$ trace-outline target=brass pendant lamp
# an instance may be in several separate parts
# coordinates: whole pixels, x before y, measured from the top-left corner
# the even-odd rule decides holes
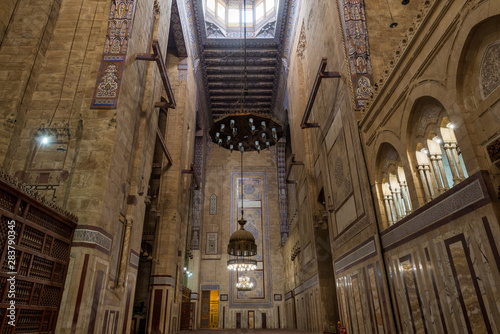
[[[240,180],[241,184],[240,188],[241,202],[241,217],[238,221],[240,228],[231,235],[227,249],[227,253],[232,257],[227,263],[228,270],[239,271],[248,271],[257,269],[257,264],[255,260],[248,258],[257,255],[257,246],[255,242],[255,239],[252,233],[244,229],[246,222],[244,218],[243,197],[243,152],[241,152],[241,165]]]

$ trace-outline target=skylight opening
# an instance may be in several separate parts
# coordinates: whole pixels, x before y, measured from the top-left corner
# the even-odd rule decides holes
[[[245,11],[245,23],[247,27],[249,26],[253,26],[253,11],[251,7]]]
[[[266,0],[266,11],[267,13],[274,9],[275,5],[275,0]]]
[[[207,8],[214,13],[215,13],[215,0],[207,0],[206,5],[207,3]]]
[[[256,21],[257,21],[261,20],[264,16],[264,2],[261,2],[261,3],[257,5],[255,11]]]
[[[228,11],[228,22],[229,26],[234,27],[238,27],[240,22],[240,13],[239,9],[235,8],[230,8]]]
[[[220,20],[225,21],[225,7],[222,3],[218,2],[217,15]]]

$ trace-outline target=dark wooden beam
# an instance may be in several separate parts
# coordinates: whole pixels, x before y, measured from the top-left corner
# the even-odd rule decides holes
[[[342,76],[337,72],[326,72],[325,69],[327,65],[327,59],[323,58],[320,63],[320,65],[317,74],[308,102],[306,106],[301,124],[302,129],[315,127],[319,127],[319,123],[309,123],[308,120],[314,104],[316,96],[319,90],[320,85],[323,78],[339,78]]]
[[[182,174],[189,174],[193,175],[194,179],[194,180],[196,187],[190,187],[189,189],[195,190],[199,190],[200,188],[200,183],[197,176],[195,171],[194,168],[194,164],[191,164],[190,169],[187,170],[185,169],[182,170]]]
[[[160,48],[157,38],[152,42],[153,54],[149,54],[141,53],[136,55],[136,60],[155,61],[158,67],[160,74],[167,96],[168,108],[175,109],[176,105],[174,96],[168,77],[167,71]]]
[[[159,128],[156,129],[157,138],[160,143],[162,149],[164,153],[167,158],[168,162],[172,165],[173,165],[173,160],[167,148],[165,141],[161,132]]]

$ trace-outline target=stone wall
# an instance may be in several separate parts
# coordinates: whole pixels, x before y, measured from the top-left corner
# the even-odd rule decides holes
[[[208,142],[207,148],[203,211],[200,241],[199,285],[193,288],[202,295],[200,290],[219,290],[219,295],[225,295],[219,302],[219,328],[236,328],[236,312],[242,315],[241,328],[248,328],[248,311],[255,311],[255,328],[262,328],[262,313],[265,313],[267,328],[279,328],[284,324],[283,295],[283,281],[280,251],[280,234],[276,155],[275,148],[260,152],[248,152],[243,154],[244,216],[248,221],[245,227],[256,237],[258,252],[255,258],[258,262],[258,270],[247,274],[256,287],[250,292],[238,292],[235,287],[238,275],[227,270],[228,255],[227,250],[230,235],[238,228],[236,220],[241,217],[241,202],[236,198],[241,187],[240,168],[241,152],[231,152]],[[206,326],[200,319],[202,311],[200,307],[197,311],[198,326]],[[216,203],[210,203],[215,194]]]
[[[1,41],[0,52],[1,92],[0,100],[4,111],[0,155],[3,167],[34,189],[79,217],[79,223],[75,235],[58,324],[58,332],[129,332],[138,265],[147,191],[152,166],[159,110],[153,106],[165,93],[156,63],[135,60],[137,53],[152,53],[151,42],[157,38],[164,57],[167,53],[171,1],[79,1],[65,0],[30,3],[25,1],[9,2],[2,12],[0,20]],[[173,158],[173,164],[164,171],[164,197],[172,196],[161,205],[162,225],[172,220],[179,232],[178,244],[172,243],[169,252],[177,254],[185,239],[179,231],[187,218],[186,191],[189,181],[180,172],[192,162],[194,134],[196,123],[196,87],[193,75],[179,76],[177,67],[180,59],[165,58],[177,101],[177,108],[169,113],[165,140]],[[92,108],[94,92],[99,90],[104,66],[103,53],[112,55],[119,48],[117,71],[111,79],[109,94],[115,94],[116,108]],[[110,16],[122,20],[125,36],[116,44],[108,39],[116,32],[107,31],[117,21],[110,22]],[[41,144],[43,134],[50,134],[49,143]],[[171,262],[172,266],[182,265],[182,258]],[[161,271],[156,262],[152,271]]]

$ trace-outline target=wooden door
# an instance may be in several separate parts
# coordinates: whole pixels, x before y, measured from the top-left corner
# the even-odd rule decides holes
[[[203,328],[210,328],[210,291],[202,291],[201,306],[201,323],[200,327]]]
[[[254,329],[255,327],[255,312],[253,311],[248,311],[248,329]]]
[[[262,318],[262,327],[260,328],[264,329],[267,329],[267,318],[266,313],[263,313],[261,314]]]
[[[236,313],[236,327],[237,329],[241,329],[241,313]]]

